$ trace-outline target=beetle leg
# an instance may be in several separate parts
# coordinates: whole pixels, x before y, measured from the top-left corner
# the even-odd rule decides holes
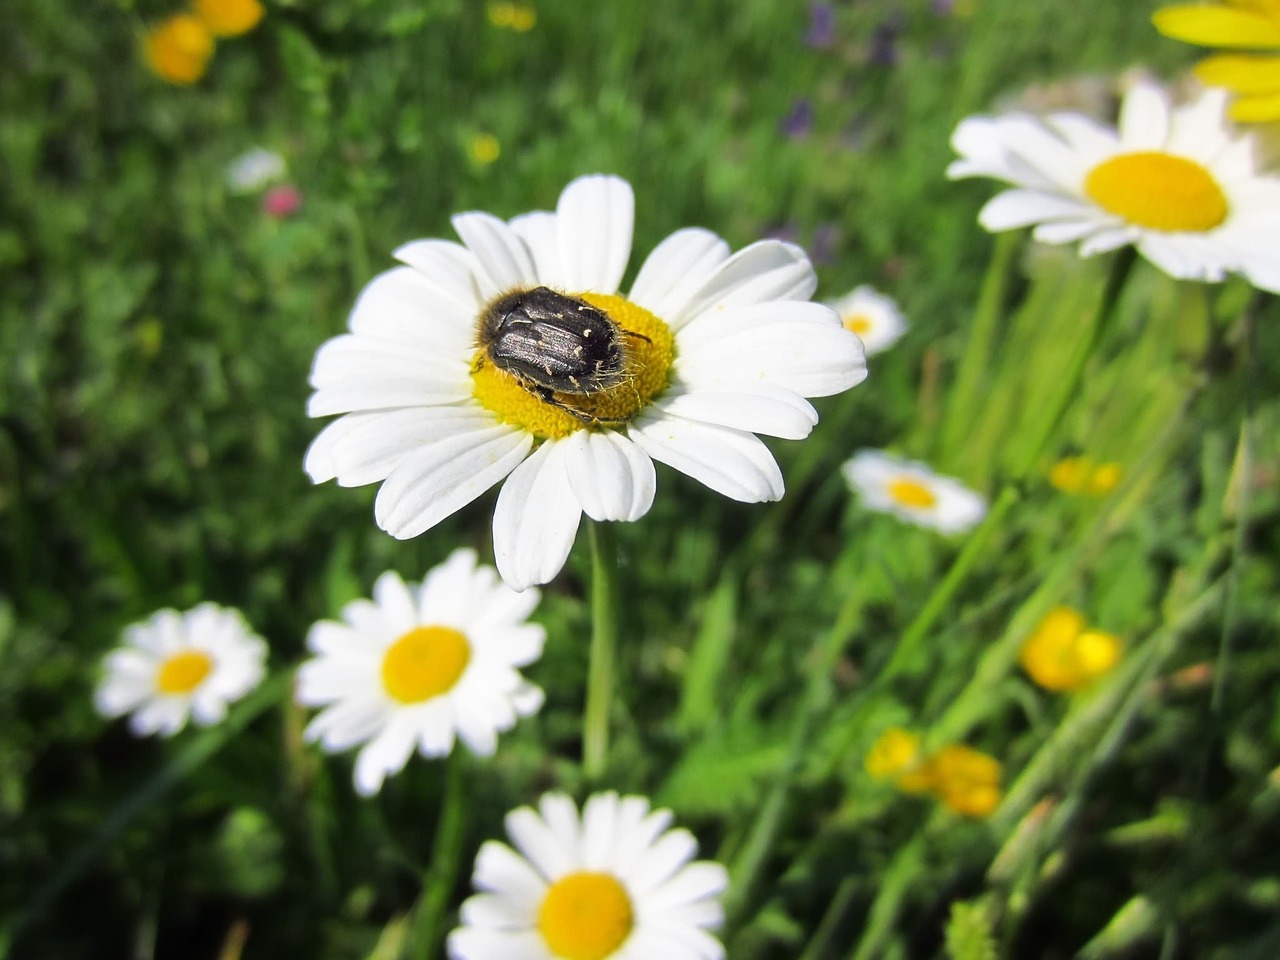
[[[562,410],[584,423],[591,424],[595,423],[612,424],[627,422],[625,417],[598,417],[587,413],[570,405],[559,399],[551,388],[540,385],[532,385],[534,391],[543,402]]]

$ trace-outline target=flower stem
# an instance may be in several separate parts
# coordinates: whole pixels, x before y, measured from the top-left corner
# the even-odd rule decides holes
[[[403,955],[411,960],[425,960],[436,956],[443,931],[444,915],[456,880],[462,845],[464,815],[467,803],[464,772],[465,750],[456,745],[446,763],[440,818],[435,837],[431,862],[423,877],[423,887],[415,913],[409,944]]]
[[[617,638],[617,587],[618,571],[616,538],[611,527],[606,523],[589,521],[589,537],[592,559],[592,631],[583,734],[583,769],[587,781],[598,781],[602,776],[606,766],[609,736],[609,719]]]

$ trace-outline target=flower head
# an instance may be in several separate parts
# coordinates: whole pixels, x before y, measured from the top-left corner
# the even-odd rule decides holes
[[[988,202],[978,218],[992,232],[1034,225],[1034,239],[1048,243],[1079,242],[1082,257],[1132,244],[1146,258],[1172,277],[1216,282],[1237,271],[1262,290],[1280,291],[1280,244],[1275,243],[1275,222],[1280,216],[1280,178],[1260,173],[1251,136],[1234,134],[1225,118],[1226,93],[1210,89],[1189,105],[1173,109],[1167,95],[1153,84],[1137,83],[1125,95],[1117,131],[1073,112],[1054,114],[1042,120],[1022,114],[964,119],[951,138],[960,157],[946,171],[953,178],[987,175],[1015,185]]]
[[[649,511],[657,485],[653,460],[666,463],[728,497],[745,502],[776,500],[784,493],[780,469],[756,433],[795,439],[807,437],[818,417],[805,398],[838,393],[864,379],[863,347],[829,308],[806,301],[817,283],[805,253],[791,244],[764,240],[731,255],[727,243],[708,231],[690,228],[673,233],[648,256],[626,297],[617,291],[630,255],[634,202],[629,184],[614,176],[587,176],[568,184],[554,213],[538,211],[507,222],[485,213],[463,213],[452,220],[464,243],[427,239],[402,246],[395,255],[407,265],[375,277],[361,295],[350,318],[350,332],[321,346],[312,369],[311,416],[345,415],[322,431],[305,456],[311,479],[355,486],[384,480],[374,506],[377,523],[397,538],[416,537],[502,481],[493,523],[495,557],[503,578],[516,589],[551,580],[565,563],[584,512],[595,520],[635,521]]]
[[[363,742],[353,773],[357,790],[366,796],[378,792],[386,775],[400,771],[416,747],[425,758],[449,755],[458,737],[477,755],[490,756],[496,748],[497,733],[512,729],[518,716],[533,715],[543,704],[543,691],[524,680],[518,669],[539,659],[546,635],[542,627],[526,621],[539,600],[536,589],[519,594],[500,583],[492,567],[478,565],[474,550],[460,549],[428,574],[421,585],[407,585],[394,571],[383,574],[375,584],[373,600],[355,600],[342,609],[343,622],[322,621],[312,626],[307,645],[315,655],[298,669],[296,697],[304,705],[326,707],[309,724],[304,735],[330,751],[341,751]]]
[[[124,630],[124,644],[110,653],[104,661],[104,677],[96,691],[95,701],[98,711],[109,718],[131,713],[130,728],[139,736],[156,733],[169,737],[183,728],[191,717],[197,725],[208,726],[223,720],[229,704],[250,692],[262,680],[267,650],[265,642],[250,630],[239,611],[205,602],[186,612],[164,609]]]
[[[264,15],[265,11],[259,0],[194,0],[194,11],[216,36],[223,37],[237,36],[250,31],[257,25]]]
[[[868,356],[882,352],[892,346],[906,333],[907,327],[905,318],[895,300],[867,285],[860,285],[843,297],[828,304],[839,314],[845,328],[858,335],[862,341]]]
[[[237,194],[248,194],[257,192],[284,177],[287,169],[286,161],[279,153],[262,147],[255,147],[237,156],[228,167],[226,175],[227,185],[230,191]]]
[[[170,17],[147,32],[142,41],[144,59],[153,72],[163,80],[176,85],[192,85],[202,78],[214,51],[214,38],[208,26],[198,17],[187,14],[179,14]]]
[[[1087,456],[1065,458],[1054,465],[1049,472],[1049,481],[1058,490],[1072,495],[1083,494],[1094,496],[1104,496],[1114,490],[1122,477],[1122,469],[1120,464],[1113,462],[1100,463]]]
[[[868,774],[875,780],[890,780],[901,790],[911,793],[924,792],[930,788],[931,780],[925,756],[921,750],[920,736],[901,727],[893,727],[885,731],[872,746],[864,760],[864,766]]]
[[[940,750],[929,759],[931,789],[946,807],[956,813],[975,818],[988,816],[997,808],[1003,796],[1001,787],[1002,765],[994,757],[963,745],[951,745]]]
[[[274,219],[284,219],[294,215],[302,206],[302,195],[299,189],[293,184],[278,184],[267,190],[262,199],[262,209],[265,214]]]
[[[1038,685],[1048,690],[1064,692],[1079,690],[1112,669],[1119,660],[1122,646],[1116,637],[1095,629],[1088,629],[1084,617],[1076,611],[1066,607],[1058,607],[1049,612],[1021,648],[1019,659],[1024,669]]]
[[[834,45],[836,38],[836,17],[834,7],[829,3],[818,2],[809,4],[810,25],[804,39],[805,44],[813,49],[828,49]]]
[[[467,151],[470,161],[479,166],[486,166],[496,161],[500,154],[500,144],[497,138],[491,134],[485,133],[476,133],[469,140]]]
[[[1225,2],[1184,4],[1163,8],[1154,14],[1153,21],[1158,31],[1168,37],[1203,46],[1268,51],[1262,54],[1238,54],[1213,56],[1202,61],[1195,69],[1196,76],[1206,85],[1226,88],[1236,95],[1230,109],[1230,116],[1238,122],[1262,122],[1280,120],[1280,0],[1225,0]]]
[[[651,811],[647,798],[607,793],[589,796],[580,814],[570,797],[553,793],[542,796],[538,811],[524,806],[506,815],[506,830],[516,849],[496,841],[485,842],[477,857],[473,880],[480,893],[462,903],[459,926],[447,939],[450,960],[711,960],[723,960],[724,948],[709,932],[723,920],[719,898],[728,884],[727,871],[718,864],[706,861],[690,862],[696,854],[696,839],[685,829],[669,829],[673,815],[667,810]]]
[[[895,457],[882,451],[862,450],[844,464],[842,471],[847,481],[868,509],[890,513],[909,522],[948,534],[962,532],[976,525],[986,515],[986,502],[981,496],[965,487],[956,480],[936,474],[924,464]]]
[[[530,30],[536,25],[537,19],[536,8],[529,3],[503,2],[489,2],[486,8],[487,18],[492,26],[499,29],[510,29],[516,32],[526,32]]]

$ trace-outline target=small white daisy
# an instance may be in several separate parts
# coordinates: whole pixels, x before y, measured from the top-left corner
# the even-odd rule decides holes
[[[860,285],[843,297],[829,303],[839,316],[844,327],[859,336],[868,356],[882,352],[895,344],[905,333],[907,329],[905,318],[895,300],[867,285]]]
[[[484,842],[478,854],[472,881],[480,893],[463,902],[460,912],[461,926],[448,937],[450,960],[723,960],[724,948],[708,931],[722,923],[720,897],[729,882],[724,867],[709,861],[690,862],[696,854],[696,839],[685,829],[669,829],[673,815],[667,810],[650,811],[648,799],[609,792],[589,797],[580,816],[570,797],[553,793],[542,796],[538,813],[528,806],[514,810],[506,818],[507,832],[519,852],[497,841]]]
[[[204,602],[187,612],[164,609],[124,630],[124,644],[107,655],[104,661],[105,674],[95,693],[97,711],[110,718],[132,713],[129,723],[134,734],[172,736],[184,727],[189,717],[203,727],[223,720],[229,704],[250,692],[263,679],[267,645],[251,631],[239,611]]]
[[[408,265],[379,275],[364,289],[349,319],[350,331],[318,349],[311,376],[310,416],[345,415],[322,430],[305,456],[310,478],[353,486],[383,481],[374,506],[378,524],[398,539],[417,536],[504,480],[493,517],[494,549],[499,572],[517,590],[553,579],[568,558],[583,512],[595,520],[635,521],[649,511],[656,490],[655,459],[743,503],[776,500],[784,494],[781,470],[756,433],[792,439],[807,437],[818,417],[805,398],[842,392],[866,377],[863,348],[827,306],[808,302],[817,280],[802,249],[779,241],[757,242],[734,254],[718,236],[702,229],[682,229],[664,240],[644,262],[627,297],[617,292],[631,253],[634,201],[630,185],[615,176],[587,176],[567,185],[554,213],[541,211],[504,221],[483,212],[464,213],[452,219],[463,244],[427,239],[402,246],[394,255]],[[592,380],[579,369],[554,390],[530,381],[573,366],[582,349],[601,350],[592,368],[611,375]],[[539,298],[556,319],[531,323],[523,297]],[[591,341],[573,318],[598,315]],[[523,380],[512,373],[516,354],[525,357]]]
[[[311,628],[307,645],[317,656],[299,666],[295,695],[300,704],[326,707],[309,724],[304,735],[334,753],[364,742],[355,764],[354,779],[357,791],[365,796],[378,792],[385,777],[402,769],[416,747],[425,758],[450,754],[457,736],[477,755],[493,755],[498,733],[512,729],[518,717],[532,715],[543,705],[543,691],[523,679],[518,669],[540,658],[546,636],[543,627],[526,621],[539,601],[538,591],[515,592],[501,583],[494,568],[477,564],[476,552],[461,548],[428,573],[421,585],[408,585],[394,572],[383,573],[374,586],[374,601],[359,599],[343,607],[343,623],[322,620]]]
[[[285,176],[287,168],[285,159],[277,152],[261,147],[255,147],[241,154],[232,161],[227,170],[226,175],[227,186],[232,193],[241,194],[255,193]]]
[[[880,512],[887,512],[916,525],[933,528],[948,534],[962,532],[975,526],[986,514],[986,503],[983,497],[962,485],[959,481],[936,474],[924,464],[895,457],[882,451],[862,450],[841,467],[845,478],[867,508]]]
[[[951,142],[961,157],[946,170],[951,178],[986,176],[1011,182],[1015,188],[996,195],[982,210],[978,220],[991,232],[1034,225],[1034,239],[1048,244],[1081,241],[1080,254],[1085,257],[1132,244],[1146,258],[1172,277],[1218,282],[1229,272],[1240,272],[1256,287],[1280,293],[1280,178],[1261,172],[1252,135],[1234,133],[1226,116],[1228,93],[1209,89],[1188,105],[1173,109],[1167,94],[1154,84],[1136,83],[1124,98],[1117,131],[1080,114],[1060,113],[1040,119],[1027,115],[970,118],[959,123]]]

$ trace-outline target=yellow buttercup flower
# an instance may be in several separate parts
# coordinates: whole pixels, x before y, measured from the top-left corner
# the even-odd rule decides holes
[[[864,767],[869,775],[876,780],[892,780],[895,786],[907,793],[918,793],[927,791],[931,783],[924,757],[920,749],[920,739],[918,735],[900,727],[894,727],[885,731],[872,746],[864,759]]]
[[[1065,692],[1078,690],[1112,669],[1119,660],[1121,649],[1120,641],[1112,635],[1095,629],[1089,629],[1082,615],[1068,607],[1059,607],[1049,612],[1023,646],[1019,657],[1021,665],[1036,683],[1047,690]]]
[[[225,37],[236,36],[250,31],[257,25],[264,15],[265,11],[259,0],[194,0],[194,11],[217,37]]]
[[[468,156],[473,163],[482,166],[486,166],[496,161],[500,154],[500,143],[495,136],[485,133],[478,133],[471,137],[468,147]]]
[[[1280,120],[1280,0],[1226,0],[1218,3],[1181,4],[1161,9],[1153,15],[1156,30],[1169,37],[1202,46],[1269,51],[1263,54],[1224,54],[1210,57],[1200,62],[1194,72],[1205,85],[1227,88],[1236,95],[1229,112],[1233,120],[1250,123]]]
[[[187,14],[180,14],[171,17],[149,30],[143,39],[143,52],[146,63],[157,76],[174,85],[192,85],[203,76],[214,50],[214,38],[207,25],[200,18]]]
[[[930,759],[929,766],[932,776],[932,790],[946,807],[956,813],[971,817],[986,817],[997,808],[1003,796],[1001,787],[1002,765],[994,757],[963,745],[954,745],[943,748]]]
[[[1102,496],[1111,492],[1118,485],[1122,475],[1121,465],[1113,462],[1099,463],[1086,456],[1064,458],[1052,467],[1048,476],[1050,483],[1060,491],[1070,494],[1086,494],[1096,496]]]

